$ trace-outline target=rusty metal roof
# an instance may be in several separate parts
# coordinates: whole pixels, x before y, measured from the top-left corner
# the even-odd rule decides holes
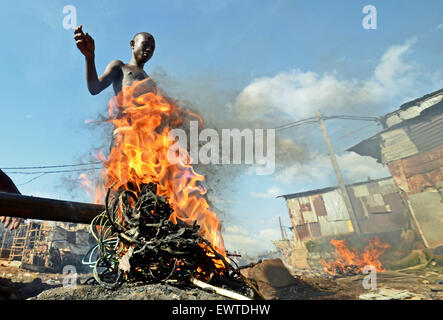
[[[428,151],[442,144],[443,128],[443,101],[424,111],[417,117],[403,121],[386,129],[346,150],[352,151],[364,156],[369,156],[375,158],[378,162],[385,163],[389,163],[396,160],[412,156],[419,153]],[[441,97],[443,100],[443,93]]]
[[[400,106],[400,108],[381,117],[380,120],[385,128],[388,128],[398,124],[406,120],[412,119],[421,115],[422,112],[429,108],[434,107],[443,106],[443,89],[434,92],[426,95],[420,98],[407,102]]]
[[[296,198],[305,197],[312,195],[321,194],[339,189],[338,185],[333,187],[328,187],[309,191],[305,191],[296,193],[277,196],[276,198],[284,198],[285,200],[290,199]],[[346,184],[347,187],[354,186],[364,185],[373,182],[377,183],[378,182],[386,180],[392,179],[392,177],[385,177],[383,178],[363,181],[351,184]]]

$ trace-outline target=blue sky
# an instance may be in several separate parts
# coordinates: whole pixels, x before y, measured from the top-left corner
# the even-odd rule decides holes
[[[253,119],[259,119],[271,127],[308,117],[318,108],[325,114],[355,114],[367,116],[378,116],[394,110],[404,102],[443,87],[441,72],[443,68],[443,2],[437,0],[417,1],[372,0],[302,1],[227,0],[211,1],[196,0],[178,1],[52,1],[3,1],[0,16],[0,25],[3,32],[0,60],[2,99],[1,153],[0,167],[39,166],[77,163],[85,159],[104,143],[105,135],[99,130],[85,124],[86,119],[95,119],[103,112],[112,93],[110,89],[97,96],[91,96],[86,89],[84,60],[72,38],[72,30],[63,29],[63,6],[74,5],[77,10],[77,22],[94,37],[96,45],[96,63],[99,74],[112,59],[130,60],[129,39],[139,31],[150,31],[156,38],[157,50],[145,69],[149,74],[166,74],[162,81],[181,98],[186,97],[195,102],[204,118],[211,118],[220,113],[227,114],[252,126]],[[245,171],[236,177],[230,191],[216,190],[217,206],[224,210],[225,237],[229,247],[254,253],[272,248],[269,239],[279,237],[278,216],[289,226],[286,207],[282,199],[274,199],[275,195],[320,188],[336,184],[318,126],[310,125],[302,128],[294,128],[278,134],[289,154],[273,176],[256,176]],[[373,125],[350,134],[366,124],[335,120],[326,123],[347,183],[366,179],[369,173],[373,179],[388,174],[387,170],[366,159],[344,152],[347,148],[376,132],[378,127]],[[82,201],[89,201],[87,196],[76,184],[66,186],[66,175],[48,174],[25,185],[34,175],[10,174],[24,194]],[[369,4],[377,8],[377,30],[366,30],[362,28],[363,7]],[[290,150],[300,151],[304,156],[304,162],[291,158]]]

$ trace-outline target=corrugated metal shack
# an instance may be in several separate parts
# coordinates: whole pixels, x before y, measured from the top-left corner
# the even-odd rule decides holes
[[[280,196],[285,199],[289,212],[295,243],[301,247],[304,240],[319,237],[354,233],[354,228],[339,187],[331,187],[322,189]],[[407,204],[403,201],[398,189],[393,179],[391,177],[346,185],[358,223],[363,234],[394,231],[406,229],[410,227],[409,213]]]
[[[384,127],[382,131],[352,147],[347,151],[353,151],[361,155],[374,157],[379,162],[387,165],[397,186],[406,200],[413,218],[414,226],[422,238],[426,246],[431,248],[443,245],[443,112],[443,89],[404,104],[397,110],[386,115],[381,118]]]

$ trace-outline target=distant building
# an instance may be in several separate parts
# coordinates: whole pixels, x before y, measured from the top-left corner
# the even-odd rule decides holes
[[[443,112],[443,89],[404,104],[397,110],[382,117],[383,130],[375,135],[362,141],[347,151],[353,151],[363,156],[369,156],[375,158],[379,162],[387,165],[398,188],[409,207],[415,227],[427,247],[443,246]]]
[[[82,258],[88,251],[91,246],[91,239],[87,225],[47,221],[40,222],[32,220],[28,220],[21,224],[17,230],[11,231],[0,227],[0,260],[19,262],[20,267],[33,271],[44,272],[48,271],[55,272],[61,272],[63,267],[67,265],[72,265],[76,267],[78,271],[90,272],[90,269],[82,264]]]
[[[304,240],[319,237],[353,233],[355,228],[352,222],[339,187],[331,187],[322,189],[280,196],[286,200],[292,227],[294,240],[297,245],[301,247]],[[407,205],[403,200],[393,179],[389,177],[381,179],[357,183],[346,186],[361,232],[365,234],[402,230],[410,227],[410,219]]]

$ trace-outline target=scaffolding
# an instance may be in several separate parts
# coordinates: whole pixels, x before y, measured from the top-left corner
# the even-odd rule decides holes
[[[16,230],[12,231],[0,228],[0,259],[10,265],[19,265],[21,268],[38,272],[60,272],[63,265],[74,265],[79,270],[89,271],[88,267],[82,264],[83,255],[91,248],[92,240],[88,230],[88,225],[47,221],[27,220],[19,226]]]
[[[45,267],[49,267],[49,254],[55,232],[55,225],[47,222],[42,222],[31,221],[21,224],[18,229],[11,231],[7,229],[4,230],[1,241],[0,254],[0,258],[10,261],[21,261],[22,263],[33,264],[38,264]],[[39,259],[43,261],[35,261]]]
[[[12,232],[8,229],[6,229],[3,233],[1,240],[0,255],[0,259],[9,257],[10,249],[11,246],[10,241],[14,238],[10,236]]]

